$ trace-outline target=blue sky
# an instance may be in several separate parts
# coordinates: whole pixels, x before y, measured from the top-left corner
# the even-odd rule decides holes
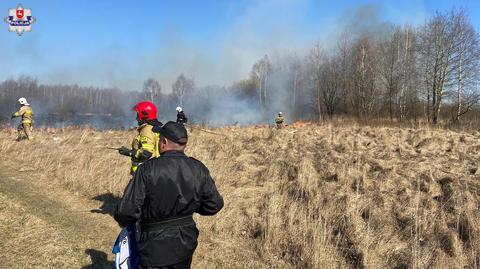
[[[465,7],[475,28],[480,31],[480,1],[447,1],[443,0],[413,1],[354,1],[286,0],[150,1],[91,0],[65,1],[41,0],[21,1],[1,0],[0,5],[0,15],[2,19],[8,15],[8,9],[16,7],[19,2],[26,8],[31,8],[33,15],[37,20],[32,31],[20,36],[7,31],[7,24],[2,21],[0,25],[0,80],[24,74],[35,76],[43,83],[75,83],[87,86],[116,87],[128,90],[140,90],[143,81],[149,77],[157,78],[165,91],[169,91],[173,80],[181,72],[194,78],[199,85],[213,84],[226,85],[247,75],[254,61],[267,53],[271,55],[280,54],[285,51],[305,51],[315,40],[328,45],[339,30],[347,25],[367,25],[384,22],[419,25],[437,10],[446,11],[454,7]]]

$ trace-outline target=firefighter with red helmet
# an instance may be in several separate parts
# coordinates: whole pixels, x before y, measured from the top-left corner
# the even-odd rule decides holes
[[[139,126],[137,128],[138,134],[134,139],[132,143],[131,149],[124,147],[118,149],[120,154],[131,157],[132,162],[131,171],[132,176],[134,174],[140,164],[149,159],[154,158],[159,156],[159,151],[158,146],[160,138],[158,133],[153,132],[152,129],[155,126],[162,126],[163,124],[157,120],[157,108],[152,102],[146,101],[141,101],[134,106],[133,109],[137,114],[136,118]]]

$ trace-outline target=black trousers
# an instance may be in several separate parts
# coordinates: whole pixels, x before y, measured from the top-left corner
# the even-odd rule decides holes
[[[139,265],[139,269],[189,269],[191,268],[192,258],[193,257],[190,257],[184,261],[181,262],[176,264],[164,266],[158,267],[147,267]]]

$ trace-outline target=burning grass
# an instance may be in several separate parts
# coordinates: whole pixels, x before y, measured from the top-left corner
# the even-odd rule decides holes
[[[479,132],[460,132],[424,128],[366,127],[353,124],[338,126],[299,122],[280,130],[262,126],[207,129],[191,128],[187,154],[203,161],[209,167],[226,202],[225,209],[215,217],[197,218],[202,232],[200,245],[194,260],[195,268],[480,268],[480,177],[477,173],[479,159],[480,137]],[[66,187],[73,192],[89,197],[110,193],[116,196],[121,194],[129,179],[128,172],[129,160],[104,147],[128,145],[135,133],[131,131],[99,131],[75,128],[59,130],[43,130],[36,133],[34,141],[14,142],[14,133],[4,129],[0,136],[0,154],[9,156],[5,162],[11,167],[34,170],[39,179]]]

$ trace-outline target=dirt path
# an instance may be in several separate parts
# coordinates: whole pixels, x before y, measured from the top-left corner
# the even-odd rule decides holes
[[[0,257],[1,263],[0,268],[80,268],[84,269],[99,268],[112,268],[112,260],[111,247],[120,229],[108,214],[92,213],[91,210],[95,210],[102,206],[100,202],[90,200],[46,183],[37,181],[31,177],[34,171],[13,172],[11,168],[0,165]]]

